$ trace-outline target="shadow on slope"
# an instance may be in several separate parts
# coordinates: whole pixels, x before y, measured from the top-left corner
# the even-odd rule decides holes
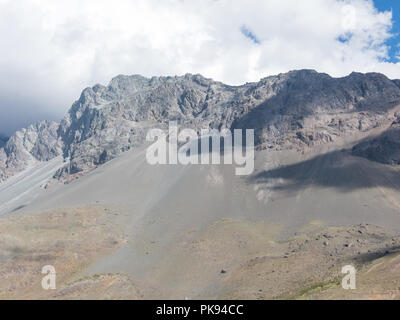
[[[269,183],[273,181],[272,190],[281,191],[294,191],[314,186],[318,186],[326,188],[335,188],[342,192],[349,192],[358,189],[365,189],[377,187],[383,187],[400,190],[400,172],[394,168],[380,164],[372,162],[366,159],[352,156],[348,150],[342,150],[320,155],[308,160],[294,164],[280,167],[275,169],[264,171],[250,178],[250,183]]]
[[[393,123],[391,128],[376,138],[363,141],[355,146],[352,150],[352,154],[358,156],[366,158],[379,163],[395,165],[400,165],[400,114],[397,121]]]

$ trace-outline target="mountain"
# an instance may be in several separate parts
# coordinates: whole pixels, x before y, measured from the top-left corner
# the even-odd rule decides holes
[[[310,70],[301,70],[270,77],[240,86],[230,86],[196,75],[177,77],[146,78],[139,76],[118,76],[107,85],[85,89],[60,124],[44,122],[15,134],[3,149],[5,180],[0,185],[0,255],[0,271],[8,281],[0,282],[0,298],[189,299],[274,299],[334,296],[341,298],[400,297],[397,271],[400,267],[400,187],[399,156],[400,90],[398,83],[376,73],[361,74],[355,73],[343,78],[335,78]],[[145,136],[149,128],[167,128],[170,120],[177,120],[182,128],[254,128],[256,133],[255,170],[250,176],[236,176],[234,165],[150,165],[146,160]],[[57,290],[43,291],[37,274],[44,265],[54,265],[57,271]],[[350,264],[357,268],[357,291],[342,289],[338,281],[342,267]]]
[[[385,126],[388,121],[395,121],[395,116],[389,114],[391,109],[400,102],[399,80],[392,81],[383,75],[374,73],[365,74],[355,73],[343,78],[335,78],[310,70],[300,70],[265,78],[257,83],[250,83],[240,86],[229,86],[198,75],[187,75],[179,77],[160,77],[146,78],[138,75],[130,76],[117,76],[106,86],[98,85],[84,90],[79,99],[72,106],[58,128],[53,122],[50,129],[47,122],[38,127],[29,129],[25,132],[17,133],[10,139],[10,145],[2,151],[2,180],[25,168],[29,159],[40,160],[58,155],[61,149],[66,162],[65,166],[57,172],[56,178],[67,179],[72,175],[81,175],[127,151],[143,144],[148,129],[158,127],[165,128],[169,121],[176,120],[182,126],[199,130],[203,128],[255,129],[257,148],[278,150],[309,147],[332,142],[338,139]],[[16,141],[26,134],[36,136],[40,130],[44,130],[43,140],[39,140],[38,145],[47,146],[52,150],[42,150],[44,156],[36,154],[36,150],[31,151],[32,142],[13,151],[11,146],[18,144]]]
[[[142,143],[149,128],[166,126],[168,121],[177,120],[182,126],[196,129],[207,128],[254,128],[256,132],[256,143],[259,148],[282,149],[316,145],[333,141],[339,137],[353,134],[359,131],[368,131],[386,122],[386,112],[400,101],[400,89],[394,82],[379,74],[360,74],[354,73],[347,77],[338,79],[310,70],[301,70],[266,78],[257,83],[252,83],[237,87],[229,86],[205,78],[199,75],[186,75],[182,77],[153,78],[149,79],[139,76],[118,76],[106,87],[98,85],[84,90],[79,100],[75,103],[61,123],[59,133],[64,145],[64,156],[70,163],[58,173],[58,177],[87,171]]]
[[[250,83],[240,86],[230,86],[196,75],[187,75],[180,77],[160,77],[146,78],[138,75],[130,76],[119,76],[113,79],[108,86],[97,85],[83,91],[78,101],[74,103],[58,127],[55,123],[43,122],[15,134],[1,152],[0,160],[1,181],[27,167],[28,163],[49,159],[60,154],[61,150],[67,164],[54,175],[59,179],[67,179],[74,175],[81,175],[127,151],[143,144],[148,129],[157,127],[166,128],[169,121],[177,120],[181,126],[199,130],[203,128],[255,129],[257,148],[274,150],[299,149],[333,142],[338,139],[373,130],[396,120],[396,116],[389,111],[400,102],[399,80],[392,81],[383,75],[374,73],[365,74],[355,73],[343,78],[336,78],[311,70],[300,70],[265,78],[257,83]]]

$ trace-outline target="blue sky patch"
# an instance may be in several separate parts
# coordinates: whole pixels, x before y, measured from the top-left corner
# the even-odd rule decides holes
[[[241,28],[241,33],[246,37],[252,41],[256,44],[260,44],[261,43],[259,39],[257,37],[249,28],[244,25]]]
[[[393,37],[389,39],[386,43],[389,47],[389,57],[388,61],[394,63],[399,62],[400,50],[399,44],[400,44],[400,0],[374,0],[375,7],[380,11],[392,11],[393,17],[393,27],[391,31]]]
[[[341,42],[342,43],[348,43],[351,39],[353,36],[353,34],[349,32],[349,33],[344,34],[338,37],[337,40]]]

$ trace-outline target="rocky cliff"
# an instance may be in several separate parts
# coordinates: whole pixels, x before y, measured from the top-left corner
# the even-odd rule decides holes
[[[382,134],[377,137],[372,139],[368,139],[358,144],[353,148],[352,153],[357,156],[365,157],[371,160],[385,164],[396,165],[400,165],[400,113],[396,114],[397,118],[392,124],[390,128]]]
[[[343,78],[333,78],[328,75],[311,70],[300,70],[265,78],[256,83],[250,83],[240,86],[229,86],[198,75],[187,75],[179,77],[160,77],[146,78],[138,75],[130,76],[116,76],[108,86],[97,85],[83,91],[78,101],[74,103],[58,127],[55,123],[46,122],[15,134],[0,153],[0,166],[3,179],[24,167],[32,160],[42,161],[58,155],[61,151],[66,161],[66,166],[57,172],[56,177],[61,178],[85,172],[114,158],[123,152],[142,144],[149,129],[157,127],[166,128],[169,121],[176,120],[182,126],[199,130],[203,128],[255,129],[257,149],[301,149],[332,142],[340,138],[386,126],[397,119],[392,111],[395,106],[400,105],[400,81],[389,79],[381,74],[371,73],[365,74],[355,73]],[[5,169],[9,174],[4,174],[4,167],[15,169]]]
[[[24,170],[30,166],[34,165],[39,162],[47,161],[61,154],[62,150],[62,145],[57,132],[59,126],[57,123],[50,121],[41,121],[17,132],[10,137],[3,147],[0,148],[0,181],[6,180],[6,179],[15,174]]]

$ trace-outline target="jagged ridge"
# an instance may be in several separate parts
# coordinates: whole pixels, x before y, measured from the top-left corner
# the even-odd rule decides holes
[[[203,128],[254,128],[256,133],[256,144],[259,149],[285,149],[311,147],[318,144],[331,142],[340,137],[360,132],[366,132],[396,119],[388,117],[388,111],[400,103],[400,80],[390,80],[382,74],[372,73],[365,74],[355,73],[343,78],[333,78],[328,75],[311,70],[300,70],[265,78],[256,83],[250,83],[240,86],[229,86],[198,75],[189,74],[179,77],[160,77],[146,78],[138,75],[130,76],[119,76],[113,79],[108,86],[97,85],[83,91],[78,101],[74,103],[58,127],[54,124],[37,129],[47,132],[45,136],[51,139],[52,143],[35,142],[36,148],[23,146],[32,157],[39,161],[45,160],[62,152],[67,162],[66,166],[57,172],[56,178],[65,178],[72,174],[83,173],[114,158],[121,153],[142,144],[149,129],[156,127],[165,128],[170,120],[177,120],[183,126],[199,130]],[[16,138],[11,138],[0,155],[3,160],[3,179],[24,167],[21,163],[26,163],[25,152],[10,152],[11,146],[19,144],[15,140],[25,140],[19,132]],[[14,169],[4,175],[4,167],[9,167],[11,162]]]

